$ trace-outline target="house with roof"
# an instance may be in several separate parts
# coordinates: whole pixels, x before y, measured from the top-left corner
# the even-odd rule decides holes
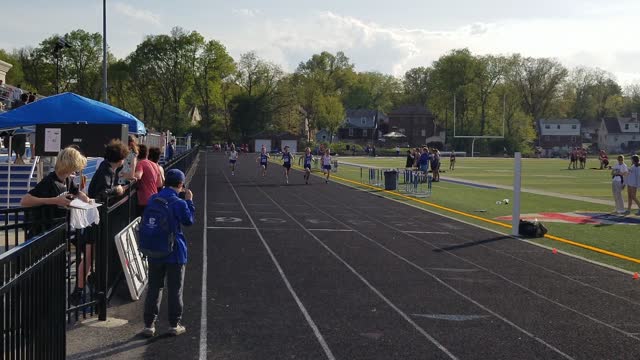
[[[598,133],[598,147],[610,153],[625,153],[634,152],[640,149],[640,123],[636,113],[631,117],[611,117],[603,118]]]
[[[551,153],[566,152],[575,147],[582,147],[581,122],[577,119],[539,119],[537,124],[538,126],[538,145],[542,148],[546,155],[550,155]]]
[[[439,143],[441,147],[444,143],[444,134],[437,128],[435,116],[425,106],[419,105],[406,105],[395,109],[390,112],[388,116],[388,128],[395,129],[406,136],[407,143],[411,146],[420,146],[426,144],[430,144],[437,147]]]
[[[387,115],[383,112],[378,110],[364,109],[347,109],[344,123],[341,128],[338,129],[338,138],[343,141],[350,141],[363,143],[378,139],[380,135],[376,133],[380,130],[381,125],[386,123],[388,119]]]

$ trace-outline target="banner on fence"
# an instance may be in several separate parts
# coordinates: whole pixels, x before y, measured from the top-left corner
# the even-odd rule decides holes
[[[138,249],[137,240],[138,232],[137,230],[141,219],[138,217],[131,223],[115,236],[115,241],[130,293],[133,300],[138,300],[142,294],[147,283],[148,265],[146,259],[144,259]]]

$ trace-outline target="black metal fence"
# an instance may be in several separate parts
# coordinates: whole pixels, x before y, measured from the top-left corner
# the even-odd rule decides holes
[[[4,253],[0,257],[0,328],[2,335],[0,342],[0,351],[4,359],[32,359],[36,358],[65,359],[65,348],[66,332],[65,323],[66,295],[64,286],[66,237],[63,223],[27,242]]]
[[[100,207],[100,223],[81,230],[70,229],[69,212],[53,207],[0,209],[0,236],[4,236],[4,241],[0,240],[0,330],[2,334],[0,341],[0,352],[5,359],[27,359],[36,358],[65,359],[66,326],[96,314],[100,320],[106,320],[108,302],[124,276],[114,240],[116,234],[136,218],[137,194],[134,187],[130,187],[122,197],[112,199]],[[194,148],[165,165],[165,169],[177,168],[188,172],[199,150]]]

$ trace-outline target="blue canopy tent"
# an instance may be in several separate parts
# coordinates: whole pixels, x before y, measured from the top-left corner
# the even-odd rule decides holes
[[[0,114],[0,129],[17,129],[42,124],[80,123],[95,124],[128,124],[130,133],[141,135],[147,134],[144,124],[134,116],[125,111],[98,101],[92,100],[73,93],[64,93],[45,98],[28,105]]]

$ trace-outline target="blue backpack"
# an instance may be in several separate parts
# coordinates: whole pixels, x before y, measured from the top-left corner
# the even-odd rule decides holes
[[[168,200],[156,195],[148,204],[144,211],[141,222],[139,226],[138,243],[139,251],[148,258],[155,259],[161,259],[166,257],[174,251],[176,239],[175,236],[177,229],[171,227],[173,214],[172,204],[181,199],[172,199]]]

